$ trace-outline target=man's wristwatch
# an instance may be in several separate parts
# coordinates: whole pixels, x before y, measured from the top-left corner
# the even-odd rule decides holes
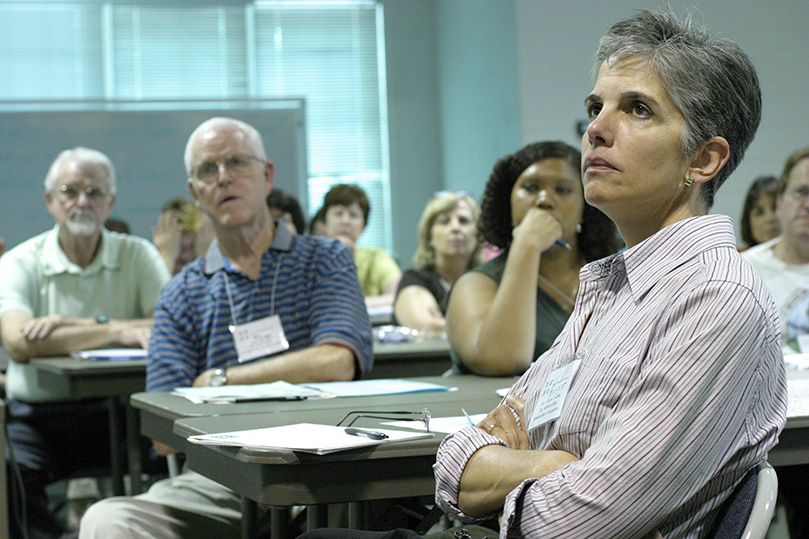
[[[226,369],[220,368],[214,369],[209,378],[209,386],[216,387],[223,386],[227,384],[227,378]]]

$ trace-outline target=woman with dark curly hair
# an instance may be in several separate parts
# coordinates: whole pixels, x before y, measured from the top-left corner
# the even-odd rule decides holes
[[[484,240],[504,250],[501,254],[462,276],[453,287],[447,313],[447,331],[453,350],[453,362],[459,371],[492,376],[518,375],[524,372],[535,358],[548,349],[565,324],[573,307],[578,287],[579,271],[584,264],[611,254],[619,249],[620,241],[614,224],[600,211],[584,201],[580,170],[581,153],[563,142],[534,142],[497,162],[487,184],[483,198],[479,228]]]

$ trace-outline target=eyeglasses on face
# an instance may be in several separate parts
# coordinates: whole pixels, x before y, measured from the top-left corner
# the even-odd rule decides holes
[[[786,193],[798,202],[802,203],[806,203],[809,199],[809,186],[804,185],[800,187],[787,190]]]
[[[198,180],[204,183],[214,183],[219,177],[221,165],[232,175],[240,177],[247,175],[250,171],[251,161],[253,160],[264,163],[264,160],[255,156],[244,154],[238,154],[219,160],[205,161],[196,166],[193,172],[194,177]]]
[[[58,192],[64,199],[72,201],[77,199],[82,191],[88,200],[93,201],[98,201],[107,197],[107,191],[103,189],[95,187],[89,187],[83,188],[73,185],[64,184],[59,187]]]

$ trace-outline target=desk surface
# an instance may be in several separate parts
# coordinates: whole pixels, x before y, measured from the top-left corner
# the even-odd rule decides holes
[[[73,399],[122,396],[144,391],[147,359],[112,361],[97,361],[76,359],[69,357],[33,358],[30,363],[36,368],[38,384],[57,394],[59,398],[68,400]],[[449,344],[446,339],[429,339],[403,343],[374,343],[375,367],[368,378],[394,378],[418,376],[440,376],[450,367]]]
[[[434,490],[433,465],[437,448],[445,434],[436,433],[433,438],[383,445],[320,456],[286,451],[207,446],[185,443],[186,461],[190,467],[260,503],[276,506],[362,501],[408,496],[430,495]],[[174,435],[184,439],[191,435],[275,426],[303,422],[335,424],[342,419],[347,411],[359,409],[381,413],[393,410],[418,410],[425,406],[429,407],[434,417],[460,416],[464,407],[470,414],[487,413],[501,401],[495,390],[511,385],[515,379],[483,378],[469,375],[427,380],[457,387],[457,391],[406,394],[380,397],[343,398],[305,402],[313,406],[303,410],[298,404],[280,406],[262,413],[249,413],[180,419],[174,422]],[[379,425],[379,420],[368,419],[358,425]]]
[[[239,491],[252,500],[271,505],[285,505],[367,500],[387,497],[431,494],[433,487],[432,468],[435,450],[443,435],[427,440],[382,446],[332,455],[327,457],[297,454],[293,452],[188,445],[184,440],[188,435],[257,428],[304,421],[336,423],[348,410],[415,409],[428,404],[435,417],[457,415],[462,406],[470,413],[484,413],[494,407],[499,400],[493,390],[509,385],[515,379],[496,379],[463,376],[423,379],[460,388],[457,392],[432,393],[283,403],[245,403],[237,405],[198,405],[167,394],[147,393],[133,395],[133,406],[142,409],[142,418],[154,417],[163,426],[152,434],[143,429],[145,434],[184,445],[190,466]],[[778,444],[770,453],[769,461],[776,466],[809,463],[809,445],[806,434],[809,427],[809,371],[788,370],[789,404],[787,425]]]
[[[185,436],[179,435],[174,431],[174,422],[179,419],[262,414],[295,412],[310,413],[326,409],[340,415],[335,422],[348,412],[367,408],[376,409],[383,407],[387,409],[415,410],[427,405],[436,417],[440,415],[458,415],[462,406],[471,400],[472,404],[466,408],[469,413],[489,412],[498,402],[494,390],[510,386],[517,378],[484,378],[473,376],[455,376],[450,377],[418,377],[423,381],[460,388],[454,391],[360,397],[347,397],[332,399],[316,399],[301,401],[248,402],[235,404],[196,404],[167,392],[144,392],[131,395],[131,403],[134,408],[141,410],[141,431],[145,435],[179,449],[185,446]],[[481,410],[475,405],[478,398],[489,407]],[[495,395],[491,400],[483,396],[487,394]],[[223,430],[239,430],[234,427]],[[451,412],[443,412],[451,408]]]
[[[38,384],[66,400],[75,399],[105,397],[126,396],[145,390],[145,375],[147,360],[142,359],[115,361],[102,361],[84,360],[67,357],[31,359],[30,364],[36,368]]]

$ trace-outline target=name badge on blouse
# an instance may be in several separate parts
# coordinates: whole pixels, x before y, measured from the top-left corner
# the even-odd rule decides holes
[[[234,340],[239,362],[243,362],[277,353],[289,349],[289,344],[284,332],[279,315],[278,314],[243,324],[228,326]]]
[[[581,353],[569,357],[565,363],[555,369],[547,376],[533,410],[532,416],[529,422],[529,431],[559,418],[568,392],[582,359]]]

